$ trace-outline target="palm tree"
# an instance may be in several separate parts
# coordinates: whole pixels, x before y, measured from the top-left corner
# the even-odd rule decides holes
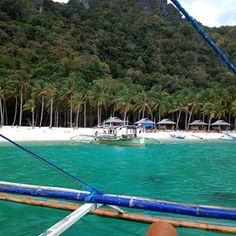
[[[221,119],[221,118],[226,116],[227,109],[224,105],[220,104],[217,104],[216,102],[217,107],[215,117],[219,119]]]
[[[142,114],[142,118],[144,118],[146,113],[148,115],[153,113],[151,108],[153,104],[151,100],[147,95],[147,93],[143,90],[142,92],[138,93],[135,99],[136,104],[135,107],[135,111],[138,111],[139,117],[140,119],[140,114]]]
[[[170,102],[170,97],[169,93],[165,90],[161,89],[163,88],[158,85],[156,85],[152,87],[152,88],[148,93],[148,95],[153,102],[154,106],[153,107],[154,111],[156,111],[158,115],[158,120],[160,121],[162,116],[165,114],[166,114],[168,105]]]
[[[40,112],[39,127],[43,126],[42,125],[44,113],[45,99],[47,89],[47,86],[45,86],[45,82],[42,80],[36,81],[33,86],[31,96],[35,99],[36,103],[41,104],[40,107],[41,107]]]
[[[106,105],[106,112],[110,111],[108,112],[113,116],[115,116],[115,111],[117,110],[116,103],[115,99],[116,100],[118,96],[117,94],[124,89],[124,85],[123,85],[117,80],[109,78],[110,79],[105,79],[106,84],[107,88],[107,94],[109,98]]]
[[[5,93],[4,88],[3,90],[0,86],[0,126],[1,128],[4,124],[4,117],[3,108],[2,101],[3,101],[5,97]]]
[[[218,110],[216,116],[218,118],[226,117],[226,114],[229,114],[229,121],[230,119],[230,111],[229,113],[231,102],[232,104],[232,97],[229,93],[229,91],[223,88],[218,88],[220,89],[216,89],[216,96],[215,103],[218,103]]]
[[[102,107],[105,107],[106,109],[106,105],[109,99],[109,96],[107,92],[107,86],[105,81],[103,80],[95,80],[97,81],[93,81],[93,86],[91,90],[90,91],[90,101],[92,106],[97,107],[97,125],[100,126],[101,124],[102,111]]]
[[[210,131],[210,127],[211,121],[214,117],[215,118],[217,111],[217,104],[210,102],[208,102],[204,104],[202,110],[202,114],[203,114],[208,116],[208,131]]]
[[[74,92],[75,94],[76,87],[76,83],[74,79],[75,78],[69,78],[66,84],[65,83],[65,87],[63,88],[65,91],[64,95],[62,99],[66,100],[68,101],[69,109],[69,122],[71,129],[73,125],[73,107],[72,103]]]
[[[18,90],[20,101],[20,105],[19,120],[19,126],[23,125],[22,124],[23,108],[23,104],[24,94],[28,85],[25,78],[22,77],[24,76],[20,76],[17,80],[18,80],[18,86],[17,84]]]
[[[66,119],[65,117],[65,121],[70,120],[70,109],[68,113],[68,109],[68,101],[69,100],[65,99],[64,92],[63,90],[57,90],[57,91],[54,97],[54,104],[53,108],[54,112],[54,126],[57,127],[59,126],[60,120],[60,116],[63,112],[64,113],[66,117],[69,113],[69,119]],[[65,122],[65,126],[67,126],[67,123]],[[72,124],[72,121],[71,122]]]
[[[191,121],[193,115],[198,113],[201,109],[202,103],[200,101],[200,94],[197,94],[193,95],[193,94],[188,98],[191,99],[188,104],[187,104],[189,108],[189,115],[187,127],[188,131],[189,129],[189,125]]]
[[[44,93],[48,100],[48,104],[50,112],[50,122],[49,127],[52,128],[53,120],[53,112],[54,98],[56,94],[57,89],[56,88],[54,84],[47,84],[45,87]]]
[[[9,78],[0,78],[0,118],[0,126],[7,125],[8,125],[8,119],[7,104],[6,104],[8,99],[11,97],[11,94],[9,90],[8,79]]]
[[[14,116],[12,124],[12,126],[14,126],[16,122],[18,109],[18,97],[19,99],[18,81],[15,77],[11,77],[8,82],[6,88],[8,92],[8,96],[11,97],[12,97],[16,100],[15,101]]]
[[[76,93],[72,98],[72,104],[73,110],[76,114],[76,116],[75,123],[77,129],[79,125],[79,116],[82,105],[84,101],[84,98],[82,93]]]
[[[230,95],[228,90],[224,88],[216,88],[214,92],[215,96],[213,100],[214,102],[218,102],[221,106],[227,107],[228,105],[229,104],[230,104],[232,98],[231,95]]]
[[[124,125],[127,119],[127,113],[131,110],[133,109],[132,98],[130,95],[130,92],[128,88],[125,88],[119,92],[117,96],[114,100],[115,106],[115,110],[118,110],[124,114],[123,117],[124,123]]]
[[[87,104],[89,99],[89,95],[86,89],[85,91],[84,89],[83,93],[83,97],[84,103],[83,101],[84,107],[84,127],[88,126],[87,125]]]
[[[30,110],[32,115],[32,128],[34,128],[35,121],[34,116],[36,106],[35,103],[35,99],[31,98],[30,99],[29,98],[23,106],[24,110]]]
[[[176,129],[179,129],[179,124],[181,116],[181,115],[183,112],[188,113],[189,109],[187,104],[187,100],[186,96],[185,91],[181,91],[176,94],[174,100],[173,98],[172,108],[170,109],[170,113],[177,113]],[[185,117],[185,126],[187,122],[187,114]]]
[[[231,105],[230,111],[231,115],[235,118],[234,123],[234,128],[236,131],[236,100],[234,100]]]

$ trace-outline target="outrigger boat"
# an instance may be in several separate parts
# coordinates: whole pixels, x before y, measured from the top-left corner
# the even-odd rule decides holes
[[[220,140],[232,141],[236,142],[236,136],[229,133],[224,133],[222,137],[221,136]]]
[[[137,130],[136,126],[131,126],[126,125],[128,126],[123,126],[117,127],[112,130],[113,135],[99,135],[101,136],[95,135],[94,140],[91,141],[91,143],[96,144],[117,145],[122,146],[144,146],[145,144],[145,138],[139,137],[137,137]]]
[[[145,144],[145,138],[136,138],[127,136],[115,137],[103,136],[99,136],[101,137],[98,137],[93,141],[91,143],[103,144],[110,145],[127,146],[144,146]]]
[[[178,139],[185,139],[185,136],[180,134],[169,134],[171,138]]]

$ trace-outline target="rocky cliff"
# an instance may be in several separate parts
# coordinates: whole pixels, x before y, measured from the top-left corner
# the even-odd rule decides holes
[[[172,4],[168,4],[167,1],[168,0],[136,0],[141,10],[152,12],[158,15],[166,18],[169,20],[176,20],[181,18],[181,14],[178,11]],[[79,5],[83,5],[87,10],[89,8],[92,2],[97,0],[76,0],[76,1]],[[111,5],[115,2],[121,2],[122,5],[122,0],[107,0],[110,4]]]
[[[44,7],[45,0],[23,0],[22,3],[23,1],[23,5],[25,5],[27,9],[29,9],[33,11],[36,11],[40,13],[43,11],[43,7]]]

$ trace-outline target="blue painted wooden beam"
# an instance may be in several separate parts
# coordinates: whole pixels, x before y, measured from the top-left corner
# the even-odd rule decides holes
[[[147,210],[170,213],[177,214],[188,215],[198,217],[203,217],[236,220],[236,208],[230,208],[216,207],[200,205],[192,205],[151,199],[134,197],[114,195],[104,194],[100,194],[92,195],[88,192],[73,190],[48,187],[44,187],[24,185],[10,184],[4,184],[0,183],[0,192],[6,192],[16,194],[20,194],[60,199],[78,201],[97,203],[107,205],[111,205]]]

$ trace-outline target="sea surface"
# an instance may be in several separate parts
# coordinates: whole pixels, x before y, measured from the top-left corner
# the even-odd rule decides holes
[[[44,158],[83,180],[94,185],[106,193],[130,195],[148,197],[172,201],[200,204],[216,205],[230,207],[236,207],[236,143],[230,142],[168,142],[161,144],[151,144],[144,147],[125,147],[72,143],[73,142],[63,143],[21,143]],[[23,183],[75,188],[80,189],[80,185],[38,161],[10,144],[0,144],[0,180]],[[70,213],[65,211],[25,205],[3,201],[0,201],[0,235],[28,235],[38,235],[64,217]],[[94,235],[99,236],[144,236],[149,226],[145,224],[104,218],[89,214],[63,234],[69,236],[79,235],[86,236]],[[188,236],[206,236],[229,235],[219,233],[188,229],[178,229],[179,235]],[[162,217],[163,213],[152,213],[150,214]],[[206,221],[198,218],[194,220]],[[172,215],[165,214],[166,218]]]

